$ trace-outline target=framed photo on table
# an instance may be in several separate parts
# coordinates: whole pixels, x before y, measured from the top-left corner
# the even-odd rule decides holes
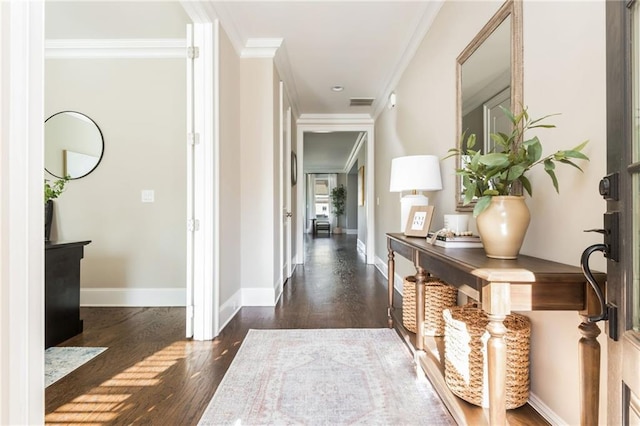
[[[428,234],[433,216],[434,206],[413,206],[410,211],[404,233],[407,236],[426,237]]]

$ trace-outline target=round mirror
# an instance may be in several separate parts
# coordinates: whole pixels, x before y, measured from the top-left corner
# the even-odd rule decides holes
[[[104,148],[104,139],[101,131],[95,122],[90,118],[82,113],[71,111],[63,111],[50,116],[45,122],[45,170],[50,174],[56,177],[61,178],[68,176],[72,179],[76,179],[86,176],[96,168],[102,159]]]

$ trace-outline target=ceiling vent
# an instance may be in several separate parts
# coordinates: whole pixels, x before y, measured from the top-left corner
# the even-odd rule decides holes
[[[350,106],[371,106],[375,99],[376,98],[350,98]]]

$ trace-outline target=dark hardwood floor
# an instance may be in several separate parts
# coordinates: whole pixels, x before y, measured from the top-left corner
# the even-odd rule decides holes
[[[45,392],[45,421],[52,425],[196,425],[238,350],[249,329],[328,328],[382,328],[387,326],[387,300],[386,279],[371,265],[366,265],[362,256],[357,253],[355,236],[347,235],[306,237],[305,265],[299,265],[285,287],[279,303],[274,307],[243,307],[214,341],[199,342],[185,339],[185,308],[81,308],[81,317],[84,321],[84,332],[64,342],[61,346],[81,346],[108,347],[107,351],[47,388]],[[528,404],[507,414],[510,425],[543,425],[547,424]],[[487,424],[488,410],[462,402],[469,424]]]
[[[81,317],[84,321],[84,333],[64,342],[62,346],[108,346],[107,351],[46,389],[46,424],[113,425],[145,424],[154,425],[195,425],[202,415],[249,329],[324,328],[386,328],[387,295],[385,278],[371,265],[366,265],[356,250],[356,237],[351,235],[307,238],[305,265],[298,265],[276,307],[248,307],[241,310],[214,341],[201,342],[185,339],[185,308],[81,308]]]

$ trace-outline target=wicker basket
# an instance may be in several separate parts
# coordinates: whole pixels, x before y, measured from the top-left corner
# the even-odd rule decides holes
[[[457,289],[433,277],[428,277],[425,286],[425,316],[424,331],[427,336],[444,336],[444,320],[442,315],[443,309],[456,305],[457,301]],[[411,332],[416,332],[416,315],[415,284],[416,280],[414,276],[408,276],[404,278],[403,289],[403,307],[402,318],[404,327]]]
[[[486,330],[489,318],[480,308],[468,306],[445,309],[443,315],[445,322],[445,382],[453,393],[466,401],[479,406],[488,407],[488,392],[486,346],[489,334]],[[529,373],[530,321],[527,317],[517,314],[509,314],[504,321],[507,331],[505,336],[507,355],[506,386],[506,409],[512,409],[523,405],[528,401],[530,384]]]

